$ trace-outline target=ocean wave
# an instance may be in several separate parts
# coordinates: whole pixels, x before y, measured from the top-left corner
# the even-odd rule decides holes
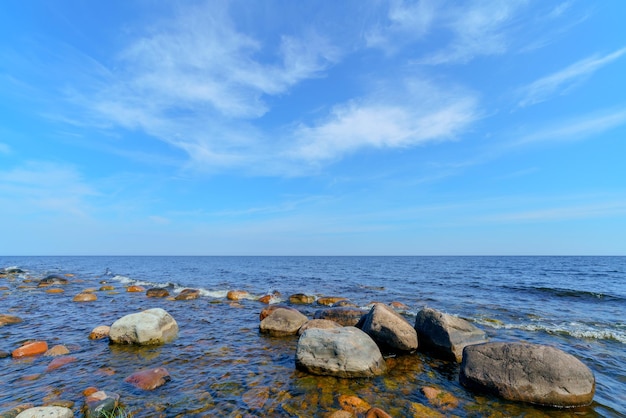
[[[498,320],[487,318],[479,318],[474,320],[474,322],[481,325],[497,329],[513,329],[534,332],[545,332],[551,334],[556,334],[567,335],[575,338],[584,339],[611,340],[626,344],[626,330],[599,328],[580,323],[560,324],[560,325],[541,323],[527,323],[517,324],[505,323]]]
[[[626,301],[624,297],[601,292],[553,287],[531,287],[507,286],[510,290],[544,294],[561,298],[570,298],[594,300],[615,301]]]

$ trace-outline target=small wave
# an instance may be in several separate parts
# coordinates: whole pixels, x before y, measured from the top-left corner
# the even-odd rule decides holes
[[[535,332],[545,332],[551,334],[558,334],[567,335],[575,338],[586,339],[611,340],[626,344],[626,332],[619,330],[602,328],[604,329],[595,328],[584,324],[576,323],[565,325],[561,325],[534,323],[515,324],[505,323],[499,320],[484,318],[474,319],[475,323],[485,326],[497,329],[514,329]]]
[[[544,294],[561,298],[569,298],[610,301],[626,301],[626,299],[622,297],[606,293],[572,289],[553,287],[531,287],[507,286],[510,290]]]

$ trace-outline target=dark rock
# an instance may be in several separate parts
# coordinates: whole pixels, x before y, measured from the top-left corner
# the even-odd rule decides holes
[[[175,300],[190,300],[197,299],[200,295],[200,291],[197,289],[183,289],[175,298]]]
[[[331,308],[318,310],[314,313],[314,319],[326,319],[331,320],[345,326],[355,326],[359,321],[363,315],[364,315],[368,312],[360,308],[346,307],[335,307]]]
[[[49,275],[42,279],[38,282],[38,287],[42,287],[56,285],[65,285],[69,283],[68,279],[62,276],[58,275]]]
[[[167,289],[163,288],[151,288],[146,291],[146,296],[149,297],[153,297],[162,298],[167,297],[170,295]]]
[[[361,327],[360,328],[369,335],[379,346],[396,351],[412,351],[418,348],[418,339],[416,330],[399,314],[390,307],[383,304],[375,304],[365,316]]]
[[[4,269],[1,271],[7,274],[21,274],[25,273],[25,271],[19,268],[15,267],[12,267]]]
[[[112,416],[119,403],[119,395],[114,393],[107,393],[103,391],[97,391],[86,397],[85,404],[85,414],[86,418],[104,418]]]
[[[468,346],[464,349],[459,379],[461,384],[469,389],[494,394],[509,400],[527,402],[546,406],[569,407],[583,406],[591,403],[595,390],[595,379],[592,371],[575,357],[551,346],[526,343],[515,343],[495,342]]]
[[[463,348],[468,345],[486,342],[486,334],[482,331],[464,319],[456,317],[452,315],[446,314],[431,308],[424,308],[417,314],[415,326],[418,336],[420,348],[434,352],[437,356],[447,359],[461,361]]]
[[[295,304],[312,304],[315,300],[315,296],[303,294],[304,293],[297,293],[299,294],[294,294],[289,297],[289,302]]]

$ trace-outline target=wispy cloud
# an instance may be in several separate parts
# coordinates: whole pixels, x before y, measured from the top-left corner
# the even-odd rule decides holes
[[[518,107],[525,107],[543,102],[558,94],[565,94],[600,69],[610,64],[623,56],[626,52],[626,48],[623,48],[609,54],[602,56],[595,56],[584,59],[569,66],[564,69],[537,80],[519,89],[519,95],[523,97],[518,103]]]
[[[413,146],[427,142],[451,139],[466,128],[479,117],[476,97],[467,91],[456,91],[448,86],[447,90],[434,84],[421,80],[411,79],[400,85],[388,96],[374,95],[335,106],[327,118],[311,126],[303,125],[298,128],[294,136],[298,139],[297,147],[291,152],[294,157],[310,161],[332,160],[362,148],[392,148]]]
[[[11,152],[11,148],[8,144],[2,143],[0,143],[0,154],[10,154]]]

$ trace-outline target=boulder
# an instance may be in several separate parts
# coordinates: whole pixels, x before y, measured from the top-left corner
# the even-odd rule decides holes
[[[315,296],[303,294],[304,293],[297,293],[299,294],[294,294],[289,297],[289,302],[295,304],[312,304],[315,300]]]
[[[42,287],[56,285],[65,285],[69,283],[68,279],[62,276],[52,274],[54,275],[49,275],[42,279],[38,282],[38,287]]]
[[[23,322],[22,321],[22,319],[16,316],[9,315],[5,314],[0,314],[0,327],[7,325],[19,323]]]
[[[494,394],[513,401],[519,401],[548,406],[565,407],[576,407],[591,404],[595,390],[595,379],[591,370],[575,357],[551,346],[518,342],[513,343],[495,342],[468,346],[464,349],[459,378],[461,384],[469,389]]]
[[[153,390],[163,385],[168,381],[171,380],[169,373],[164,367],[158,367],[158,368],[136,372],[127,377],[124,381],[131,384],[136,387],[143,390]]]
[[[102,418],[111,416],[115,416],[113,411],[118,407],[119,399],[119,395],[115,393],[109,393],[102,391],[96,391],[87,396],[85,400],[85,418]]]
[[[227,293],[227,299],[229,300],[238,301],[238,300],[251,298],[251,296],[248,291],[238,290],[232,290]]]
[[[339,377],[367,377],[384,374],[386,370],[386,364],[376,343],[364,332],[354,327],[344,327],[332,329],[321,329],[315,328],[306,330],[299,338],[296,353],[296,367],[301,370],[320,375],[329,375]]]
[[[16,417],[17,418],[70,418],[74,417],[74,412],[70,409],[65,407],[55,406],[45,406],[43,407],[35,407],[27,409],[19,413]]]
[[[343,326],[354,326],[358,323],[362,316],[366,314],[367,311],[359,308],[349,307],[336,307],[327,309],[317,310],[314,314],[314,319],[325,319],[334,321]]]
[[[486,342],[486,333],[465,320],[452,315],[446,314],[431,308],[424,308],[417,314],[415,326],[418,336],[420,348],[433,352],[440,357],[461,362],[462,356],[463,348],[468,345]]]
[[[259,320],[261,321],[264,319],[276,310],[279,309],[286,309],[291,310],[295,312],[300,312],[296,309],[285,305],[271,305],[261,310],[260,314],[259,315]]]
[[[324,329],[341,328],[342,326],[334,321],[323,319],[312,319],[307,322],[303,325],[302,325],[298,331],[298,335],[301,335],[305,330],[313,328]]]
[[[175,298],[175,300],[190,300],[197,299],[200,295],[200,291],[197,289],[192,289],[186,288],[188,289],[183,289]]]
[[[93,340],[97,340],[105,338],[109,336],[110,331],[110,327],[108,326],[96,326],[90,333],[88,338]]]
[[[317,303],[321,305],[328,306],[332,306],[341,301],[347,301],[348,299],[344,297],[321,297],[317,299]]]
[[[306,316],[299,312],[294,310],[280,308],[275,310],[268,316],[261,321],[259,327],[261,333],[279,337],[292,335],[296,335],[300,327],[305,324],[308,320]]]
[[[126,288],[126,292],[134,293],[143,292],[147,290],[144,287],[136,285],[131,285],[127,287]]]
[[[371,309],[369,313],[365,315],[361,328],[365,332],[380,346],[386,348],[396,351],[412,351],[418,348],[418,340],[416,330],[399,314],[390,307],[383,304],[375,304]]]
[[[85,302],[96,301],[97,297],[94,293],[82,292],[73,297],[73,301],[76,302]]]
[[[168,342],[176,338],[178,331],[178,325],[172,316],[164,310],[160,308],[153,308],[141,312],[127,315],[119,319],[112,324],[109,334],[110,342],[121,344],[134,344],[145,345],[160,344]]]
[[[44,341],[31,341],[33,342],[28,342],[16,349],[12,353],[12,358],[19,358],[33,356],[45,353],[48,349],[48,344]]]
[[[146,291],[146,296],[149,297],[153,297],[162,298],[167,297],[170,295],[167,289],[163,288],[151,288]]]

